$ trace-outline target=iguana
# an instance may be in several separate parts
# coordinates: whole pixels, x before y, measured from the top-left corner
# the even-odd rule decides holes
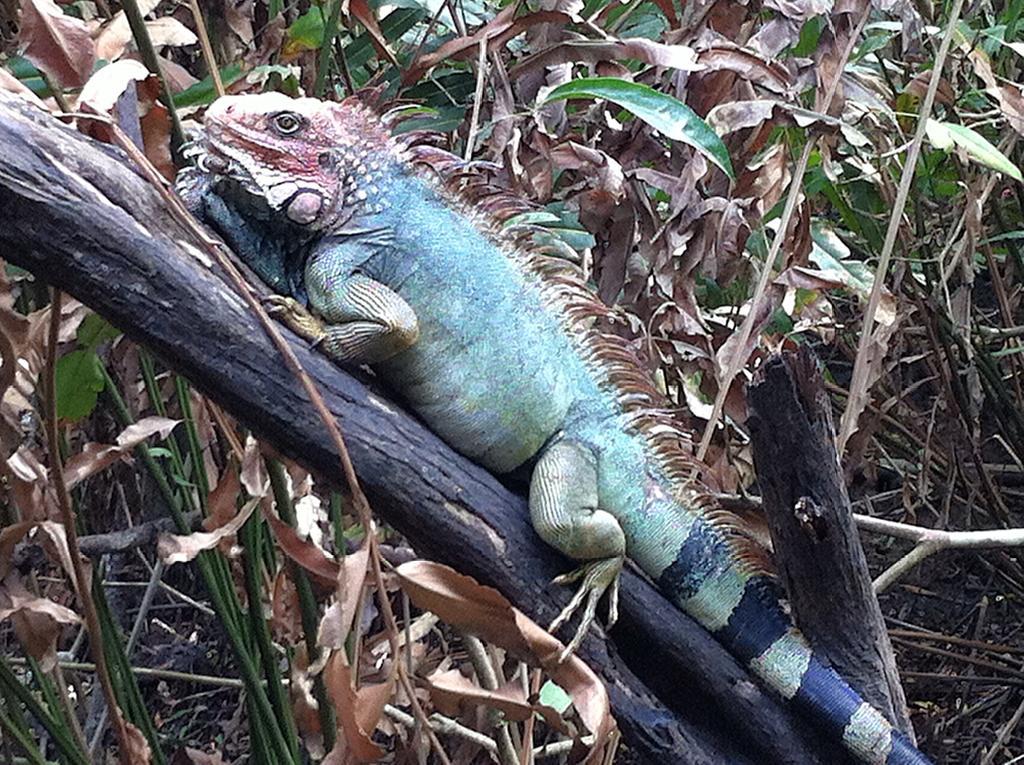
[[[765,683],[836,736],[861,762],[891,765],[926,765],[930,760],[816,656],[789,618],[777,585],[734,517],[718,508],[698,482],[685,437],[669,416],[668,407],[623,340],[601,332],[597,320],[610,314],[566,264],[501,233],[496,223],[521,209],[500,194],[474,204],[455,190],[462,167],[452,156],[398,142],[378,116],[352,99],[338,103],[268,93],[220,98],[207,110],[198,166],[180,175],[178,186],[190,208],[211,224],[279,297],[271,298],[280,317],[340,362],[369,364],[447,443],[498,474],[532,465],[528,502],[533,525],[541,538],[583,566],[563,579],[582,582],[554,629],[582,608],[581,626],[569,648],[574,648],[594,618],[599,597],[609,592],[609,622],[615,622],[618,576],[627,555],[679,606],[704,626]]]

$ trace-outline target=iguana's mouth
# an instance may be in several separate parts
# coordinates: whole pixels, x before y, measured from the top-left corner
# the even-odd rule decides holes
[[[207,134],[197,146],[194,155],[195,164],[202,172],[220,179],[235,181],[243,188],[253,194],[259,194],[259,188],[251,174],[244,164],[223,149]]]

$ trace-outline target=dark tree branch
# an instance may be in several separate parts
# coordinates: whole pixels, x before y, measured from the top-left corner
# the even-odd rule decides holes
[[[789,595],[797,624],[812,640],[816,650],[829,659],[856,690],[900,728],[911,732],[895,661],[852,514],[835,447],[830,403],[824,388],[819,363],[807,349],[771,359],[759,371],[748,393],[755,465],[772,536],[781,579]]]
[[[248,427],[337,486],[340,482],[338,457],[299,383],[287,371],[258,322],[205,259],[193,238],[170,217],[161,198],[117,154],[0,92],[0,211],[0,255],[77,297],[155,352]],[[417,551],[493,585],[542,624],[556,614],[568,594],[546,584],[569,564],[544,545],[530,528],[524,500],[478,466],[461,457],[382,394],[364,385],[287,333],[300,360],[338,418],[360,478],[376,511],[409,539]],[[623,612],[610,644],[592,635],[580,653],[607,681],[615,713],[629,745],[644,763],[824,763],[840,761],[783,706],[765,693],[706,632],[667,602],[646,580],[628,571],[623,582]]]

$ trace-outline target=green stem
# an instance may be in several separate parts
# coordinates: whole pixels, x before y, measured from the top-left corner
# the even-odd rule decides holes
[[[295,585],[299,601],[304,637],[310,664],[315,663],[319,656],[319,646],[317,642],[319,623],[318,609],[314,593],[306,572],[289,560],[289,571]],[[265,459],[278,513],[282,520],[293,528],[296,524],[296,516],[289,492],[287,478],[283,465],[277,460]],[[324,741],[324,747],[328,752],[334,747],[336,726],[334,712],[324,686],[322,674],[318,674],[313,681],[313,694],[318,703],[318,709]]]

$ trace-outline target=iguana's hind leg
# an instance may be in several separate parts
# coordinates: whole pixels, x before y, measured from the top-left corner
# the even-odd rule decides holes
[[[329,356],[343,362],[372,363],[384,360],[409,347],[417,340],[419,333],[417,317],[407,302],[388,286],[353,269],[353,260],[358,260],[360,250],[354,247],[338,244],[314,253],[305,269],[305,286],[313,313],[308,312],[297,302],[289,298],[271,298],[278,316],[298,332],[322,347]]]
[[[596,459],[592,451],[580,442],[564,439],[549,445],[540,456],[532,475],[529,497],[532,524],[537,532],[546,542],[570,557],[585,562],[576,572],[555,579],[559,584],[583,580],[574,597],[550,626],[552,631],[561,626],[585,603],[580,625],[563,654],[562,660],[576,650],[594,619],[598,602],[604,591],[609,590],[609,627],[617,619],[618,579],[625,556],[625,535],[617,520],[608,512],[598,507],[598,483]]]

